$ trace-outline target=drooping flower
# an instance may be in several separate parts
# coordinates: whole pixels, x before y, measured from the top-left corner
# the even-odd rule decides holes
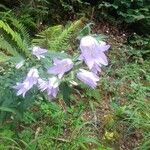
[[[24,64],[25,60],[21,60],[20,62],[16,64],[16,69],[20,69]]]
[[[56,97],[58,93],[59,89],[58,85],[59,87],[58,79],[56,77],[52,77],[51,79],[50,77],[48,81],[42,80],[44,79],[39,79],[38,81],[39,85],[39,89],[43,92],[44,91],[46,91],[50,99],[55,98],[56,98]]]
[[[34,84],[35,85],[37,82],[39,77],[38,72],[38,70],[34,68],[30,69],[30,70],[27,75],[26,79],[21,83],[17,83],[17,85],[13,87],[13,88],[17,90],[17,95],[23,95],[24,98],[26,93],[26,92],[32,88]]]
[[[47,49],[40,48],[39,46],[34,46],[32,49],[32,54],[35,55],[40,61],[40,58],[45,58],[45,53],[47,53]]]
[[[80,69],[80,72],[77,73],[77,78],[80,80],[84,83],[93,88],[96,88],[97,84],[98,80],[99,82],[99,77],[92,72],[86,71],[88,70]]]
[[[103,52],[107,51],[110,47],[110,45],[106,44],[107,43],[103,41],[99,41],[99,47],[102,52]]]
[[[80,58],[82,60],[84,60],[87,65],[89,69],[95,73],[99,72],[102,70],[100,69],[102,65],[108,65],[108,61],[106,55],[103,53],[108,49],[109,49],[110,46],[103,42],[100,44],[96,39],[91,36],[86,36],[82,38],[80,44],[81,53]]]
[[[48,72],[49,74],[58,75],[59,80],[61,78],[62,78],[65,73],[69,71],[73,68],[73,63],[71,59],[67,58],[65,59],[61,59],[63,60],[58,59],[54,59],[54,66],[52,66],[52,67],[48,69]]]

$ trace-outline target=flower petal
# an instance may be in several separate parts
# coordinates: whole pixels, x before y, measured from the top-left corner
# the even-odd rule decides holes
[[[97,81],[99,81],[99,77],[93,73],[83,69],[80,69],[80,72],[77,73],[77,78],[83,82],[84,83],[93,88],[95,88],[97,85]]]

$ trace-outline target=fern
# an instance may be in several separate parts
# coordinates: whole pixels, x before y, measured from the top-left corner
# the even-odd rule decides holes
[[[30,59],[30,55],[31,55],[28,49],[29,49],[30,44],[30,40],[29,35],[26,31],[26,30],[23,25],[19,23],[20,22],[15,19],[8,19],[11,21],[13,28],[10,27],[11,24],[9,25],[5,22],[1,20],[0,21],[0,31],[1,35],[0,40],[0,48],[3,54],[10,57],[11,56],[17,56],[29,57]],[[3,60],[2,58],[0,61]]]
[[[18,55],[18,52],[17,51],[14,47],[13,48],[11,44],[2,37],[0,39],[0,49],[2,49],[5,54],[9,54],[13,56]]]
[[[11,39],[14,40],[19,48],[20,49],[20,53],[22,53],[26,56],[28,56],[29,53],[28,48],[27,46],[21,38],[20,34],[12,30],[9,25],[1,20],[0,21],[0,29],[2,29],[13,38]]]
[[[18,20],[13,18],[14,19],[10,18],[8,19],[12,22],[11,23],[16,29],[20,34],[21,38],[22,38],[24,43],[26,46],[27,48],[30,44],[31,46],[31,41],[30,36],[26,29]]]
[[[32,40],[33,44],[37,45],[41,45],[39,46],[47,48],[49,43],[51,43],[56,40],[59,35],[63,32],[63,26],[61,25],[55,25],[57,26],[50,27],[47,29],[41,32],[37,35],[35,36],[38,38],[35,38]]]
[[[33,44],[36,44],[42,46],[44,45],[44,47],[54,51],[65,50],[69,48],[70,47],[70,43],[72,43],[71,39],[77,35],[78,35],[79,31],[83,28],[84,24],[82,19],[81,19],[79,20],[78,20],[74,22],[70,25],[69,25],[63,29],[63,27],[61,25],[52,27],[50,27],[44,31],[40,33],[36,36],[38,38],[33,39]]]
[[[4,62],[8,60],[9,60],[10,57],[5,54],[2,52],[0,52],[0,62]]]
[[[81,20],[77,20],[79,21],[76,21],[73,23],[67,28],[66,28],[58,38],[59,39],[56,39],[52,44],[51,42],[50,49],[55,50],[62,50],[60,49],[64,50],[68,48],[70,41],[70,40],[73,35],[78,33],[79,31],[83,26],[83,22]]]

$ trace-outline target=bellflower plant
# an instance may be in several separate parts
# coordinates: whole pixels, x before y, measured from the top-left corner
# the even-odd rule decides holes
[[[72,92],[77,91],[77,93],[83,92],[79,90],[85,86],[81,85],[86,85],[95,90],[98,86],[101,78],[101,73],[103,70],[103,66],[108,66],[108,60],[107,55],[110,45],[103,41],[100,41],[101,38],[95,35],[90,34],[89,26],[80,31],[80,35],[75,39],[80,40],[78,45],[73,45],[73,49],[69,49],[67,54],[67,50],[75,41],[68,43],[70,39],[66,36],[69,34],[72,34],[72,30],[65,30],[65,35],[60,36],[61,38],[57,39],[57,36],[55,38],[55,32],[50,36],[48,36],[48,40],[45,41],[45,33],[49,32],[49,30],[45,30],[46,32],[41,32],[44,36],[37,39],[24,41],[24,37],[18,35],[15,37],[19,36],[18,41],[15,47],[17,53],[13,54],[11,48],[8,52],[8,57],[4,57],[4,61],[8,60],[10,62],[5,64],[2,68],[1,83],[1,103],[2,109],[0,115],[6,116],[7,111],[5,108],[10,108],[7,112],[12,114],[7,116],[11,116],[11,119],[22,116],[25,110],[31,106],[35,101],[46,100],[52,100],[57,98],[63,100],[69,106],[71,105],[70,100]],[[57,28],[52,28],[58,34],[62,31],[62,27]],[[32,42],[36,45],[31,45]],[[10,68],[5,68],[9,65]],[[12,63],[16,62],[16,64]],[[81,86],[81,88],[77,87]],[[76,88],[73,90],[71,89]]]
[[[36,61],[32,63],[32,59],[24,68],[31,65],[32,67],[34,63],[34,67],[30,69],[28,73],[23,82],[19,82],[12,88],[16,89],[18,97],[21,94],[24,98],[28,91],[35,87],[41,92],[43,92],[47,94],[48,95],[48,99],[52,99],[57,97],[57,95],[59,95],[59,91],[64,90],[68,92],[69,92],[68,88],[81,85],[80,84],[80,82],[85,84],[92,88],[96,88],[100,79],[99,74],[97,74],[101,72],[103,64],[104,66],[108,65],[108,60],[106,55],[104,52],[108,50],[111,46],[102,41],[97,41],[97,39],[89,35],[85,36],[81,38],[79,49],[80,47],[80,54],[74,55],[75,57],[74,58],[64,53],[60,52],[50,52],[46,49],[44,49],[38,46],[33,46],[32,53],[40,61]],[[19,68],[28,60],[24,60],[17,64],[15,68]]]

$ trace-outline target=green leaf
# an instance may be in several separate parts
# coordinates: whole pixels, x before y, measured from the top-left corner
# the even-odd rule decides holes
[[[2,111],[15,113],[15,110],[10,108],[4,107],[0,107],[1,112]]]
[[[90,34],[91,34],[91,25],[93,25],[93,23],[90,23],[86,25],[80,32],[78,38],[80,39],[84,36],[86,36]]]
[[[101,99],[100,91],[98,89],[94,89],[88,88],[86,90],[86,95],[91,98],[93,98],[98,101],[102,100]]]
[[[67,82],[62,82],[60,85],[60,89],[62,96],[63,94],[63,99],[66,104],[66,105],[70,107],[70,99],[71,93],[71,89],[68,84]]]
[[[112,4],[108,2],[104,2],[102,3],[98,6],[99,8],[99,9],[103,7],[106,8],[111,8],[118,9],[118,6],[114,4]]]

